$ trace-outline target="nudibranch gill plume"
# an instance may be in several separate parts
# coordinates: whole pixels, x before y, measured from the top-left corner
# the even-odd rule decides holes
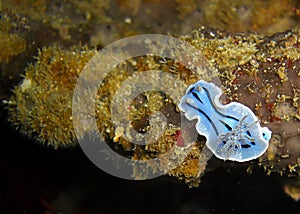
[[[222,94],[222,90],[214,84],[201,80],[194,84],[190,85],[179,103],[179,108],[188,120],[193,120],[197,118],[196,129],[199,134],[205,136],[207,140],[206,145],[213,153],[217,157],[224,160],[229,160],[241,162],[249,161],[257,158],[263,154],[267,150],[272,132],[266,127],[261,127],[258,119],[249,107],[237,102],[232,102],[228,104],[224,105],[220,103],[220,97]]]

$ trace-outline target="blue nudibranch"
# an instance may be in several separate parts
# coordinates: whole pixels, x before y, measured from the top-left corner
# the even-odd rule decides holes
[[[212,83],[209,83],[201,80],[188,87],[186,93],[182,98],[179,104],[179,109],[184,113],[185,117],[189,120],[197,119],[196,129],[199,134],[205,136],[207,140],[206,145],[214,154],[217,157],[224,160],[229,160],[243,162],[258,158],[260,156],[267,150],[272,132],[266,127],[261,127],[258,119],[249,107],[237,102],[232,102],[226,105],[220,104],[220,97],[222,93],[221,89]]]

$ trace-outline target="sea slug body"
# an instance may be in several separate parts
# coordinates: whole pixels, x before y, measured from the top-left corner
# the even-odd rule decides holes
[[[267,150],[272,132],[266,127],[261,127],[258,119],[249,107],[237,102],[232,102],[226,105],[220,104],[220,97],[222,93],[221,89],[214,84],[201,80],[188,87],[186,93],[182,98],[179,104],[179,109],[184,113],[185,117],[189,120],[197,119],[196,129],[199,134],[205,136],[207,140],[206,143],[207,147],[213,152],[215,156],[221,159],[242,162],[249,161],[257,158],[263,154]]]

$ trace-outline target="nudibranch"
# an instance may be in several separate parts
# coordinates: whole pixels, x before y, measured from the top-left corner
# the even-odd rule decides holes
[[[201,80],[194,84],[190,85],[179,103],[179,109],[184,113],[185,117],[189,120],[197,119],[196,129],[199,134],[206,137],[206,145],[213,153],[217,157],[224,160],[229,160],[243,162],[258,158],[260,156],[267,150],[272,132],[266,127],[261,127],[258,119],[249,107],[237,102],[232,102],[228,104],[224,105],[220,103],[220,97],[222,94],[222,90],[214,84]]]

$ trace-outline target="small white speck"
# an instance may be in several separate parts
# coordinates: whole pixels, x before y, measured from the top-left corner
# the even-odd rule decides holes
[[[130,17],[126,17],[124,20],[125,23],[130,24],[132,23],[132,19]]]
[[[28,79],[25,78],[21,84],[20,87],[21,87],[21,91],[23,92],[27,90],[27,89],[31,87],[31,81],[32,80]]]

